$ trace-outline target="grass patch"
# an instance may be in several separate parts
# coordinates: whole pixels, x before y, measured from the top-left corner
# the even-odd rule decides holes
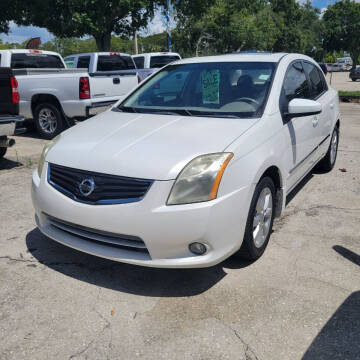
[[[340,97],[359,97],[360,99],[360,91],[340,91],[338,92]]]

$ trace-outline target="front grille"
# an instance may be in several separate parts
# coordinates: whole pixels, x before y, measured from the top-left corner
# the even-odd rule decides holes
[[[49,164],[48,173],[48,182],[60,192],[76,201],[95,205],[114,204],[127,203],[139,201],[144,197],[154,180],[139,179],[98,173],[94,172],[75,169],[53,164]],[[80,191],[80,184],[85,180],[89,180],[93,182],[93,191],[89,194],[85,194]]]
[[[134,236],[117,234],[89,228],[62,220],[60,220],[49,215],[45,214],[51,226],[59,230],[75,237],[82,240],[85,240],[109,246],[123,249],[127,250],[136,251],[148,254],[148,251],[144,242],[138,237]]]

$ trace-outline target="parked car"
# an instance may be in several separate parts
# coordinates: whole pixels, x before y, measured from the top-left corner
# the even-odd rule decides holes
[[[360,79],[360,66],[355,67],[357,68],[351,70],[349,74],[349,78],[350,77],[352,81],[356,81],[356,80]]]
[[[332,72],[333,70],[333,63],[325,63],[325,64],[327,67],[328,72]]]
[[[7,137],[22,132],[23,128],[21,127],[23,122],[23,117],[19,116],[19,95],[17,82],[10,68],[0,68],[0,159],[4,157],[7,151],[7,148],[15,145],[15,140]]]
[[[12,68],[19,85],[20,101],[20,114],[26,118],[34,121],[37,131],[42,137],[50,139],[72,124],[74,119],[84,119],[109,106],[123,97],[138,84],[138,79],[134,64],[130,56],[128,57],[132,70],[116,70],[107,71],[114,58],[122,58],[117,55],[103,54],[79,56],[77,65],[81,64],[81,68],[67,69],[61,56],[54,52],[35,50],[25,50],[15,49],[13,50],[0,50],[0,62],[1,66]],[[95,60],[102,59],[97,67]],[[90,61],[90,72],[86,58]]]
[[[174,61],[181,59],[180,55],[178,53],[168,52],[156,52],[152,53],[147,53],[135,55],[132,56],[135,62],[141,81],[164,66]]]
[[[339,136],[339,107],[337,91],[328,86],[320,67],[308,56],[296,54],[238,54],[188,59],[174,62],[147,79],[127,97],[107,111],[61,134],[44,148],[38,168],[33,174],[32,196],[38,227],[43,234],[63,244],[88,253],[118,261],[152,267],[201,267],[213,265],[238,252],[254,260],[262,255],[270,239],[274,217],[280,215],[285,206],[287,196],[315,165],[327,171],[334,167]]]
[[[333,71],[349,71],[352,67],[352,59],[348,57],[343,57],[345,58],[338,58],[336,62],[336,63],[333,64]]]

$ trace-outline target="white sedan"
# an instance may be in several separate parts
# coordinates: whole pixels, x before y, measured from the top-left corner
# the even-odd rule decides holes
[[[254,260],[262,255],[269,241],[274,218],[281,215],[288,194],[315,165],[327,171],[332,169],[336,159],[339,134],[339,108],[337,92],[328,85],[320,68],[310,57],[297,54],[235,54],[231,55],[180,60],[167,66],[146,80],[113,108],[64,132],[45,147],[37,169],[33,174],[32,195],[38,228],[46,236],[74,249],[117,261],[153,267],[204,267],[216,264],[237,252]]]

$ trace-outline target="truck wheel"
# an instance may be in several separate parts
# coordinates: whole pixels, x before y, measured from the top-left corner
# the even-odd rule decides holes
[[[357,80],[355,78],[351,78],[351,79],[353,82]]]
[[[0,147],[0,159],[2,159],[5,155],[7,151],[7,148],[5,147]]]
[[[37,131],[40,136],[46,139],[52,139],[62,131],[64,127],[65,120],[60,110],[54,105],[50,103],[43,103],[36,106],[35,110],[35,114],[34,118]]]

